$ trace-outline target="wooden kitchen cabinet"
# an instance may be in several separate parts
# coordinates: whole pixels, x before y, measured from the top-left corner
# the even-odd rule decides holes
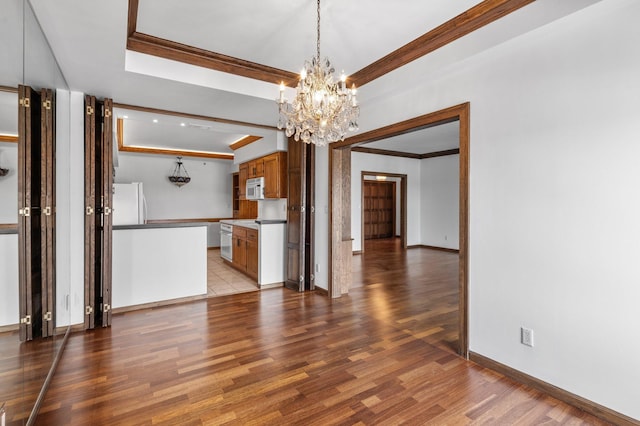
[[[253,219],[257,218],[258,210],[257,205],[257,201],[253,201],[242,199],[240,197],[240,173],[233,173],[232,178],[232,201],[233,219]]]
[[[238,180],[238,196],[239,200],[246,200],[246,183],[248,176],[249,167],[248,163],[243,163],[239,165]]]
[[[248,178],[264,177],[264,165],[263,158],[258,158],[247,163],[248,167]]]
[[[247,252],[246,248],[247,236],[247,228],[245,228],[234,226],[233,229],[232,243],[233,243],[232,255],[233,261],[233,266],[243,271],[246,271],[247,263]]]
[[[265,198],[287,198],[287,153],[280,151],[267,156],[263,158],[264,168],[265,186],[264,190]]]
[[[258,258],[259,254],[258,231],[253,229],[247,229],[246,250],[246,273],[257,281],[258,279],[258,269],[259,263]]]
[[[265,181],[264,194],[265,198],[287,198],[287,152],[279,151],[272,154],[244,163],[239,166],[239,182],[241,194],[240,199],[242,200],[246,198],[246,180],[249,178],[264,177]]]
[[[242,272],[254,280],[258,288],[264,288],[282,286],[285,279],[285,264],[286,228],[285,223],[272,223],[260,225],[258,229],[247,222],[245,227],[241,221],[237,221],[241,223],[233,223],[232,243],[233,247],[232,261],[224,260],[224,263]]]

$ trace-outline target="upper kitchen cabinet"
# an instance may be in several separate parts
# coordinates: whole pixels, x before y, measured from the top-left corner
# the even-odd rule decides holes
[[[239,200],[246,200],[246,182],[248,178],[264,177],[264,197],[268,199],[271,198],[287,198],[287,152],[283,151],[278,151],[266,156],[243,163],[239,165],[238,181],[239,187]]]
[[[238,200],[246,200],[246,182],[248,178],[249,163],[243,163],[239,165],[238,180]]]
[[[248,178],[254,178],[261,177],[265,176],[264,171],[264,165],[263,158],[258,158],[247,163],[248,167]]]
[[[264,169],[265,185],[264,192],[265,198],[287,198],[287,153],[285,152],[279,151],[264,157]]]
[[[257,218],[258,209],[257,206],[257,201],[253,201],[244,199],[244,195],[246,183],[246,177],[240,186],[240,172],[232,174],[232,195],[233,217],[235,219],[253,219]],[[241,196],[241,190],[242,192],[242,199]]]

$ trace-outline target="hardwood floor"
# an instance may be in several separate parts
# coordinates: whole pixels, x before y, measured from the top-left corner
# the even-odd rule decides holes
[[[0,407],[5,402],[6,417],[6,426],[24,424],[29,416],[51,366],[54,358],[62,343],[63,336],[57,336],[20,343],[17,331],[0,332]]]
[[[201,301],[114,315],[112,328],[79,333],[71,336],[36,423],[42,425],[227,424],[318,425],[421,424],[446,425],[491,424],[500,425],[607,424],[577,409],[463,359],[455,355],[457,255],[421,248],[402,252],[366,247],[364,255],[354,257],[354,284],[349,295],[333,301],[316,293],[299,293],[283,288],[211,298]]]

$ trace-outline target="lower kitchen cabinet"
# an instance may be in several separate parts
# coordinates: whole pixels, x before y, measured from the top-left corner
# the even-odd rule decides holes
[[[258,287],[262,289],[273,287],[282,286],[285,278],[285,261],[286,225],[284,221],[275,223],[261,224],[257,228],[254,221],[246,220],[225,220],[221,221],[233,226],[231,243],[232,247],[232,261],[223,260],[225,263],[242,272],[256,281]],[[244,222],[248,226],[243,226]]]
[[[233,229],[233,235],[232,239],[233,243],[232,255],[233,261],[233,266],[241,270],[246,271],[247,263],[247,252],[246,248],[247,228],[235,227]]]
[[[258,231],[253,229],[247,229],[246,250],[246,270],[247,274],[256,280],[258,280],[259,256]]]

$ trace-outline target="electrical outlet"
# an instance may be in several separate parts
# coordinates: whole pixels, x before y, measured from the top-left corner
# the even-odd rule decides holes
[[[532,329],[524,328],[526,327],[521,327],[521,342],[522,344],[530,347],[534,347],[534,332]]]
[[[319,267],[317,263],[316,263],[315,267],[315,271],[318,272],[319,271]]]

